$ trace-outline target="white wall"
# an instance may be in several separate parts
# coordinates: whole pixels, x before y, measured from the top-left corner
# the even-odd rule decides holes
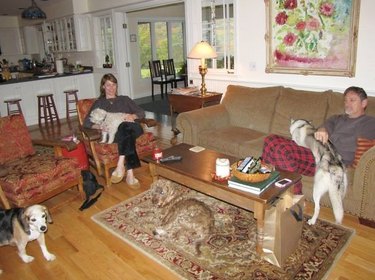
[[[176,5],[171,5],[163,7],[144,10],[136,12],[132,12],[127,14],[129,30],[129,34],[136,34],[138,37],[138,20],[154,20],[158,18],[162,19],[171,18],[184,18],[184,4],[178,4]],[[139,41],[137,36],[137,42],[129,42],[130,47],[129,49],[130,53],[133,88],[133,96],[140,97],[149,96],[151,91],[151,84],[150,79],[142,79],[140,73],[140,65],[138,47]],[[157,84],[155,87],[155,92],[157,95],[160,91],[160,88]]]
[[[208,72],[206,78],[207,90],[225,91],[226,86],[233,83],[252,86],[281,85],[304,89],[321,90],[332,89],[341,92],[349,86],[356,85],[364,88],[369,95],[375,96],[375,42],[374,38],[375,30],[375,18],[373,12],[375,9],[375,1],[371,0],[361,0],[358,42],[356,72],[355,77],[351,78],[345,77],[321,76],[311,75],[307,76],[291,74],[269,74],[265,73],[266,61],[266,45],[264,37],[266,32],[265,5],[264,1],[253,1],[239,0],[237,9],[238,25],[238,35],[237,70],[235,75],[229,75],[221,76]],[[190,36],[188,43],[191,49],[194,43],[201,39],[197,30],[199,27],[200,15],[188,15],[187,22],[187,32]],[[189,63],[189,72],[194,79],[194,83],[198,85],[200,77],[197,72],[198,64],[191,61]],[[191,0],[186,2],[187,6],[192,5],[192,7],[186,7],[187,11],[191,10],[196,11],[200,3],[200,0]],[[250,67],[250,63],[255,63],[256,67],[255,71],[251,71]],[[192,20],[189,24],[188,20]]]
[[[238,25],[237,71],[235,75],[214,75],[209,71],[206,77],[206,83],[209,90],[220,91],[224,92],[228,84],[239,84],[253,86],[282,85],[301,89],[322,90],[331,89],[342,92],[347,86],[355,85],[363,87],[369,95],[375,96],[375,42],[374,38],[375,30],[375,18],[373,13],[375,9],[375,0],[361,0],[358,41],[356,72],[355,77],[351,78],[345,77],[321,76],[308,76],[289,74],[265,74],[266,58],[266,47],[264,36],[266,32],[265,15],[265,5],[263,0],[237,0],[238,5],[237,9]],[[154,0],[150,1],[138,0],[114,0],[110,1],[94,0],[79,0],[87,2],[87,11],[92,12],[113,8],[129,12],[144,7],[152,7],[180,2],[183,0]],[[196,42],[201,40],[200,23],[200,0],[185,0],[185,16],[187,31],[187,46],[188,52]],[[52,7],[46,11],[52,17],[62,16],[66,14],[72,14],[73,6],[72,1],[64,1],[67,5]],[[197,70],[199,63],[189,60],[188,62],[189,78],[193,78],[195,84],[199,85],[200,77]],[[255,71],[251,71],[249,64],[254,62],[256,66]],[[90,60],[93,56],[86,54],[84,60]],[[83,12],[86,6],[84,5],[79,8]],[[71,56],[73,60],[79,58]]]

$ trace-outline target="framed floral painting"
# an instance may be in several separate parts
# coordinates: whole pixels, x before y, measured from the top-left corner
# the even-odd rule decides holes
[[[290,73],[308,75],[324,75],[353,77],[355,73],[356,56],[360,0],[265,0],[266,5],[267,31],[266,35],[267,55],[266,73]]]

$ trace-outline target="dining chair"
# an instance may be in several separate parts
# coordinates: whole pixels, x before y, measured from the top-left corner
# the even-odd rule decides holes
[[[16,207],[24,207],[45,201],[67,190],[78,186],[79,192],[75,193],[84,198],[81,172],[77,158],[69,158],[62,156],[62,147],[68,150],[72,150],[77,146],[72,142],[65,142],[61,140],[50,140],[38,139],[31,140],[31,137],[22,114],[0,117],[0,200],[5,208]],[[53,147],[54,151],[45,148],[37,150],[33,144]]]
[[[163,99],[164,91],[164,84],[165,86],[165,92],[167,95],[167,86],[168,84],[172,84],[174,82],[172,76],[166,77],[162,68],[162,65],[160,60],[151,60],[153,61],[149,61],[149,66],[151,78],[152,94],[152,98],[154,101],[154,85],[160,85],[161,98],[162,97]]]
[[[172,80],[172,87],[177,88],[177,82],[183,81],[185,87],[187,86],[186,83],[186,77],[185,77],[178,75],[177,74],[175,69],[174,60],[172,59],[165,59],[167,60],[163,60],[163,64],[164,74],[166,78],[166,80]]]
[[[110,169],[115,168],[119,157],[117,144],[115,143],[110,144],[100,143],[101,137],[100,130],[84,128],[83,123],[86,116],[89,112],[96,98],[91,98],[87,99],[81,99],[76,103],[78,115],[79,126],[88,156],[89,164],[95,168],[99,176],[104,176],[106,183],[106,187],[111,187],[111,178]],[[137,153],[140,158],[145,155],[150,154],[156,146],[157,142],[152,132],[146,132],[136,139],[136,147]],[[145,119],[140,120],[141,125],[151,127],[156,126],[157,122],[153,119],[149,119],[145,118]]]

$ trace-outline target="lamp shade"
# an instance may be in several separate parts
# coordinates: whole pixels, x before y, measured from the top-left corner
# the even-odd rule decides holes
[[[203,41],[202,41],[198,43],[197,43],[190,52],[187,57],[193,59],[199,59],[216,58],[217,56],[216,52],[207,42]]]
[[[36,4],[34,0],[31,0],[31,7],[30,7],[26,9],[22,12],[22,18],[27,19],[46,19],[46,15]]]

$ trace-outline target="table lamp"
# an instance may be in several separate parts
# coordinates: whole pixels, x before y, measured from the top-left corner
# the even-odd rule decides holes
[[[200,89],[202,97],[203,96],[205,95],[207,91],[205,81],[205,76],[207,73],[207,66],[205,62],[205,59],[210,58],[216,58],[217,56],[216,52],[207,42],[203,41],[201,41],[195,45],[188,55],[188,58],[195,59],[201,59],[201,64],[199,67],[199,72],[202,77],[201,89]]]

